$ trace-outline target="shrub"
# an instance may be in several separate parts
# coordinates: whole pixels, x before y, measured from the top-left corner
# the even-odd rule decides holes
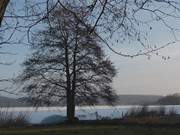
[[[166,114],[165,109],[166,108],[162,107],[155,109],[149,109],[148,106],[143,106],[141,107],[129,109],[131,110],[127,112],[125,116],[126,117],[147,117],[150,116],[148,117],[159,116],[165,116]]]
[[[142,124],[179,124],[180,122],[180,115],[178,114],[177,113],[175,109],[173,108],[166,112],[165,107],[149,108],[146,106],[142,106],[144,107],[133,108],[129,111],[126,114],[123,118],[123,122],[129,123]]]
[[[177,115],[177,110],[176,112],[175,108],[171,108],[169,111],[168,115],[172,116]]]
[[[20,113],[16,114],[12,112],[10,112],[9,113],[8,108],[4,110],[4,109],[1,108],[0,111],[0,127],[14,127],[25,126],[29,124],[30,116],[29,114],[25,113]]]

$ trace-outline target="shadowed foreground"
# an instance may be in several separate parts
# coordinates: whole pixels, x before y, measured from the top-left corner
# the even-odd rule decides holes
[[[178,127],[156,127],[138,126],[131,126],[113,125],[105,125],[91,126],[85,125],[87,126],[82,126],[78,125],[80,126],[69,126],[63,127],[65,126],[42,128],[20,128],[14,129],[16,128],[1,129],[0,131],[0,135],[106,135],[120,135],[118,134],[127,135],[136,135],[134,134],[141,135],[179,135],[180,131],[180,126]]]

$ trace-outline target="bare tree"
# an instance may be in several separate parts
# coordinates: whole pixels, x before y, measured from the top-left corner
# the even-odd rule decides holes
[[[65,10],[72,13],[77,20],[85,27],[86,27],[89,35],[95,34],[102,43],[107,46],[110,50],[119,55],[125,57],[133,57],[143,55],[150,57],[154,53],[158,55],[157,51],[178,41],[176,34],[179,32],[179,28],[171,26],[171,24],[168,24],[169,20],[179,20],[180,16],[180,2],[177,0],[111,0],[48,0],[0,0],[0,21],[1,25],[0,29],[0,33],[8,33],[9,35],[6,39],[0,42],[0,46],[10,42],[13,36],[17,32],[24,33],[23,38],[29,42],[27,43],[31,43],[33,39],[33,34],[38,28],[42,30],[42,24],[44,20],[47,20],[49,26],[51,26],[49,15],[59,6]],[[161,45],[155,45],[147,43],[148,35],[147,33],[153,29],[153,23],[159,22],[166,28],[170,31],[174,38],[172,40],[174,41]],[[127,41],[137,41],[142,48],[136,53],[132,54],[126,53],[122,51],[117,51],[115,46],[113,49],[113,43],[116,41],[117,46]],[[77,7],[79,9],[83,9],[85,20],[83,20],[77,11]],[[18,6],[14,5],[11,3],[18,3]],[[145,16],[145,20],[140,18]],[[166,59],[166,56],[161,58]],[[93,27],[89,27],[90,24]],[[22,38],[19,39],[21,42]],[[3,22],[1,22],[3,18]]]
[[[67,107],[67,115],[68,121],[73,121],[75,116],[75,105],[89,104],[93,105],[97,102],[99,98],[102,98],[109,103],[115,102],[116,95],[114,91],[111,86],[112,80],[116,73],[116,71],[110,60],[107,59],[102,49],[98,38],[96,34],[88,34],[88,30],[81,21],[77,19],[75,15],[71,12],[62,8],[59,8],[50,14],[48,20],[45,20],[46,24],[51,23],[51,26],[47,25],[45,30],[40,30],[34,39],[35,40],[32,46],[33,50],[32,56],[24,62],[24,68],[25,66],[23,73],[19,77],[20,82],[24,82],[23,88],[29,95],[37,105],[42,104],[48,104],[54,101],[60,101],[66,99]],[[78,14],[84,22],[86,21],[86,17],[82,11],[84,9],[76,9]],[[87,28],[91,28],[90,24]]]

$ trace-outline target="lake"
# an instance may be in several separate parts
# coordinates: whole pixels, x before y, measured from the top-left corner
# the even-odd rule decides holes
[[[138,108],[142,106],[126,105],[121,105],[119,106],[90,106],[76,107],[76,117],[77,117],[81,120],[93,120],[105,118],[109,118],[111,119],[116,118],[120,118],[133,108]],[[38,124],[42,121],[41,120],[48,116],[50,116],[56,114],[64,116],[66,116],[66,107],[41,107],[37,108],[33,107],[12,107],[8,108],[1,108],[1,110],[15,113],[19,113],[19,112],[23,113],[27,113],[31,117],[30,119],[30,123],[34,124]],[[151,109],[157,109],[161,107],[164,107],[167,113],[173,109],[175,110],[177,114],[180,114],[180,105],[166,105],[164,106],[148,106],[150,110]]]

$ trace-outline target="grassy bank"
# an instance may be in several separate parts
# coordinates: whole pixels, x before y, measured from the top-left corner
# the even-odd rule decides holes
[[[0,122],[2,126],[0,126],[0,135],[137,135],[179,135],[180,133],[180,115],[176,113],[174,109],[167,112],[166,113],[165,108],[162,108],[154,110],[149,110],[149,108],[145,106],[144,107],[138,108],[134,108],[132,109],[120,119],[113,119],[105,118],[101,120],[78,121],[72,125],[67,125],[67,123],[62,123],[58,125],[32,125],[27,122],[23,122],[29,120],[25,117],[20,117],[21,116],[27,116],[25,115],[17,115],[18,117],[10,117],[9,113],[4,113],[5,115],[0,115],[1,117],[0,118],[3,118]],[[19,118],[20,120],[19,124],[16,123]],[[8,117],[3,117],[6,116],[7,114]],[[3,120],[6,122],[1,121]],[[10,123],[9,121],[10,118]]]
[[[75,126],[62,126],[54,127],[34,128],[17,128],[19,129],[11,128],[5,129],[0,129],[0,135],[136,135],[134,134],[141,135],[179,135],[180,131],[180,126],[178,127],[157,127],[139,126],[132,126],[114,125],[100,125],[96,126],[90,125],[82,126],[84,125],[79,125]]]

